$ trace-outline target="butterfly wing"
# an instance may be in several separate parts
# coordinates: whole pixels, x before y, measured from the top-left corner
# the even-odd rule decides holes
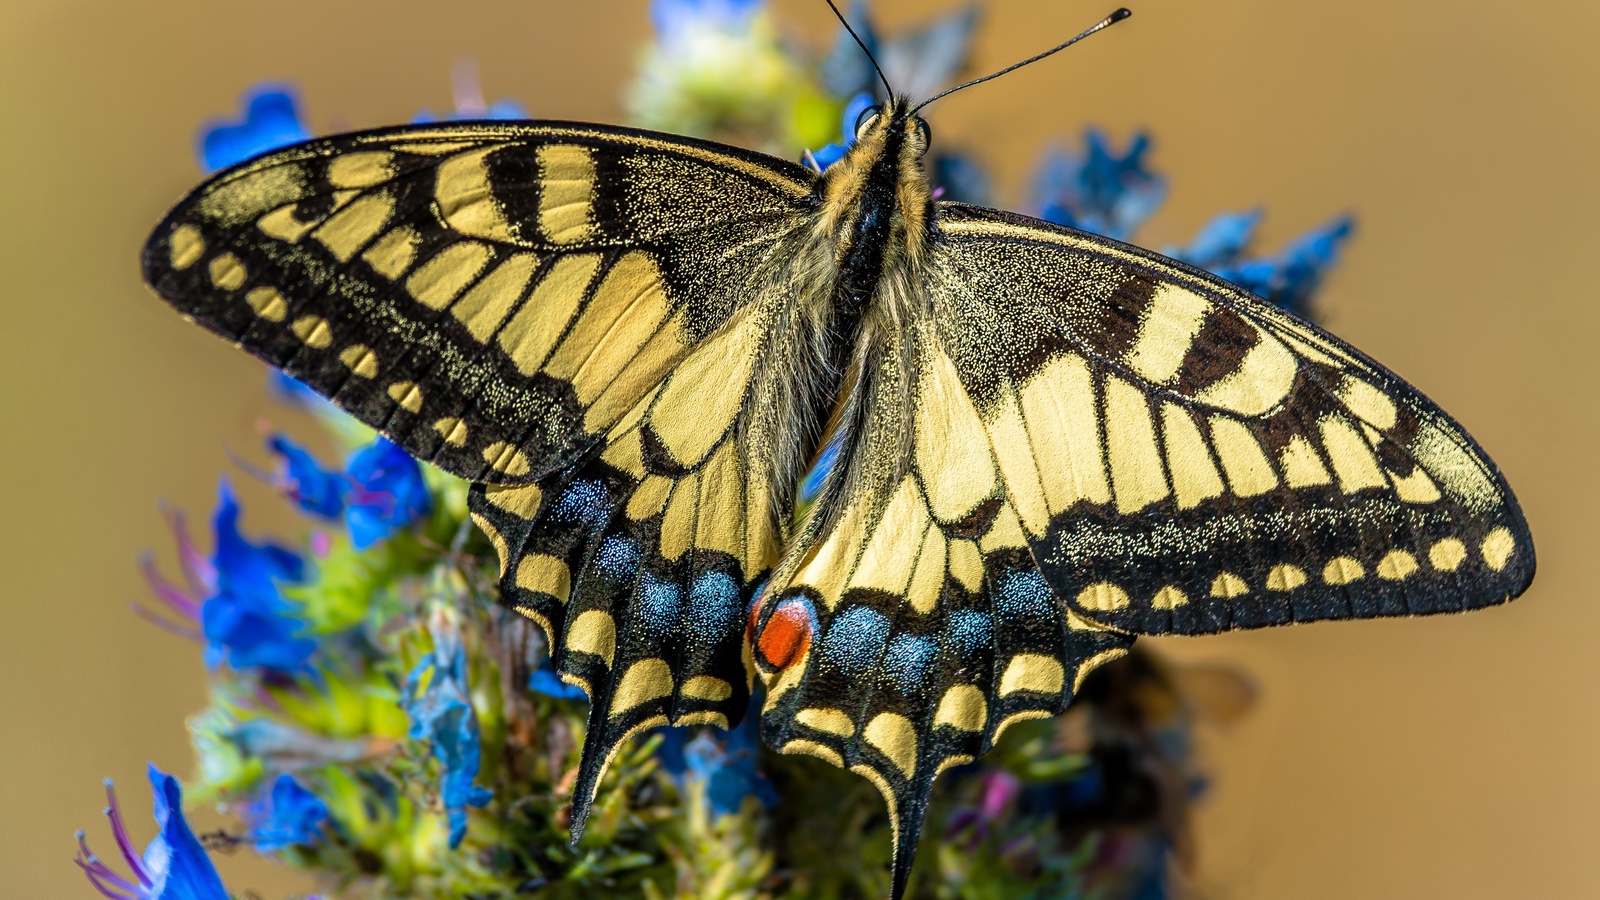
[[[763,444],[749,437],[755,427],[749,410],[771,385],[759,377],[764,342],[772,337],[758,311],[782,297],[768,292],[680,363],[606,434],[602,449],[569,468],[529,485],[475,485],[469,499],[474,519],[495,545],[501,562],[501,599],[539,624],[551,639],[555,668],[565,681],[582,687],[591,698],[583,758],[574,787],[573,830],[580,834],[599,780],[616,746],[643,729],[665,724],[732,726],[748,709],[753,668],[745,648],[743,623],[756,586],[768,573],[781,541]]]
[[[743,613],[776,554],[782,488],[773,485],[781,429],[748,409],[773,410],[785,328],[784,304],[793,294],[767,263],[800,222],[807,174],[782,161],[680,138],[592,126],[494,123],[399,129],[318,141],[281,151],[223,173],[194,192],[157,229],[144,254],[147,278],[179,311],[301,379],[414,454],[475,483],[469,498],[473,517],[500,553],[502,599],[545,629],[560,676],[589,693],[591,716],[573,802],[573,837],[580,835],[600,777],[620,742],[643,728],[665,723],[730,725],[746,712],[751,676],[743,649]]]
[[[953,205],[942,211],[946,240],[939,320],[968,393],[977,405],[1034,558],[1054,591],[1081,617],[1129,632],[1194,634],[1306,621],[1451,612],[1501,603],[1524,592],[1534,574],[1534,550],[1525,520],[1503,477],[1463,429],[1414,388],[1338,339],[1216,278],[1134,247],[1007,214]]]
[[[907,287],[910,318],[867,333],[852,383],[860,386],[838,416],[839,463],[818,497],[813,520],[780,562],[755,621],[755,655],[768,681],[763,731],[772,747],[819,757],[868,777],[885,795],[896,831],[895,896],[903,892],[931,784],[941,769],[978,758],[1017,719],[1060,713],[1092,669],[1127,652],[1135,633],[1193,633],[1306,620],[1455,610],[1503,601],[1526,588],[1534,563],[1526,526],[1503,480],[1458,425],[1397,378],[1324,332],[1279,312],[1218,279],[1120,244],[988,210],[946,204],[924,283]]]
[[[415,455],[467,480],[520,484],[564,468],[600,439],[670,368],[749,300],[749,278],[773,234],[787,227],[808,190],[806,170],[780,160],[686,139],[616,128],[555,123],[483,123],[394,129],[314,141],[267,155],[214,176],[178,205],[155,231],[144,252],[145,279],[180,312],[305,382]]]
[[[925,297],[900,306],[921,309],[910,322],[869,325],[849,383],[859,385],[838,415],[839,461],[815,502],[813,517],[781,562],[755,619],[755,655],[767,678],[763,737],[780,752],[810,754],[868,777],[886,797],[895,836],[894,897],[903,894],[931,785],[941,770],[982,756],[1013,721],[1060,713],[1083,677],[1098,664],[1125,653],[1132,638],[1086,619],[1053,600],[1050,588],[1034,561],[980,419],[932,317],[932,304]]]

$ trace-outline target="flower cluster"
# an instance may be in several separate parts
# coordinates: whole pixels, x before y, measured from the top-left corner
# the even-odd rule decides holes
[[[168,581],[148,559],[143,566],[157,602],[139,614],[198,644],[209,675],[209,704],[188,722],[198,760],[189,796],[222,807],[239,825],[216,841],[246,845],[319,877],[332,892],[360,886],[364,896],[391,898],[574,896],[725,898],[880,896],[888,889],[889,826],[876,790],[853,774],[763,749],[754,711],[737,730],[660,728],[623,749],[610,767],[581,844],[568,845],[568,805],[587,716],[585,694],[555,677],[540,632],[495,603],[496,552],[466,518],[466,485],[418,463],[290,378],[273,376],[282,399],[315,411],[326,433],[301,439],[274,433],[265,444],[266,466],[244,466],[304,516],[304,534],[289,545],[244,536],[238,499],[224,480],[211,521],[209,552],[191,537],[182,514],[170,514],[180,578]],[[1190,733],[1197,717],[1228,718],[1249,704],[1249,685],[1227,672],[1178,671],[1141,651],[1090,676],[1066,716],[1015,726],[989,757],[946,774],[935,796],[910,894],[919,897],[1160,897],[1191,846],[1185,815],[1202,782],[1192,760]],[[654,37],[628,99],[636,124],[742,142],[828,167],[846,152],[862,109],[881,99],[877,77],[848,34],[817,55],[782,38],[762,0],[654,0]],[[1081,150],[1046,153],[1022,208],[1055,222],[1128,240],[1162,203],[1168,184],[1149,167],[1150,139],[1136,134],[1125,147],[1091,129]],[[136,854],[113,794],[107,812],[127,876],[92,854],[81,838],[78,864],[101,895],[120,900],[220,900],[228,895],[202,844],[184,822],[177,780],[151,767],[160,835]],[[1352,226],[1341,217],[1268,257],[1249,253],[1259,211],[1221,215],[1169,255],[1214,272],[1301,313]],[[858,2],[848,18],[897,88],[925,96],[951,83],[966,65],[977,11],[965,10],[899,35],[882,35]],[[208,124],[199,142],[202,167],[211,172],[311,135],[289,87],[265,84],[246,96],[240,120]],[[990,179],[976,156],[942,148],[928,162],[941,198],[990,203]],[[457,68],[456,117],[522,116],[513,102],[486,103],[470,68]],[[342,466],[300,442],[341,448]]]

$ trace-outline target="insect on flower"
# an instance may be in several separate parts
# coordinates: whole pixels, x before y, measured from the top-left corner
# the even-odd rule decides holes
[[[155,230],[143,256],[147,280],[182,313],[296,377],[418,458],[472,483],[471,513],[500,556],[502,599],[548,633],[558,676],[590,695],[588,730],[573,795],[572,835],[581,835],[604,768],[623,740],[660,724],[737,725],[760,679],[762,738],[781,752],[808,754],[866,776],[887,799],[896,844],[893,893],[903,893],[932,784],[943,769],[979,758],[1013,722],[1060,712],[1093,669],[1126,653],[1137,634],[1195,634],[1315,620],[1452,612],[1503,602],[1526,589],[1535,568],[1530,534],[1507,484],[1469,435],[1422,394],[1334,336],[1207,272],[1103,236],[933,196],[924,165],[933,137],[921,110],[879,74],[887,99],[861,112],[844,155],[821,171],[738,148],[660,133],[568,122],[452,122],[336,136],[277,151],[217,174],[180,203]],[[821,453],[834,457],[797,518],[803,476]],[[1039,60],[1128,16],[1122,9],[1075,38],[1018,65]]]

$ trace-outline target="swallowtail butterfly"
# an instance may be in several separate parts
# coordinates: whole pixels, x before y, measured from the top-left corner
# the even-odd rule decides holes
[[[823,172],[726,145],[617,127],[542,121],[422,125],[331,137],[274,152],[211,177],[165,217],[143,252],[144,277],[181,313],[306,383],[419,458],[471,482],[471,514],[500,554],[501,599],[547,632],[558,672],[592,701],[571,821],[580,834],[603,769],[622,741],[658,724],[736,724],[762,684],[762,735],[774,749],[818,757],[870,779],[885,796],[896,833],[895,892],[903,891],[932,783],[941,770],[979,758],[1014,721],[1059,713],[1092,669],[1125,653],[1137,635],[1199,634],[1308,621],[1453,612],[1504,602],[1529,586],[1535,555],[1526,523],[1502,475],[1462,428],[1412,387],[1339,339],[1209,274],[1139,248],[1018,215],[933,199],[923,167],[930,131],[907,100],[896,97],[862,122],[847,156]],[[805,515],[794,522],[800,480],[824,449],[837,459]]]

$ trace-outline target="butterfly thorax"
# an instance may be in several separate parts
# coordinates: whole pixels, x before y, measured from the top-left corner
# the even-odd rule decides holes
[[[891,483],[886,473],[867,470],[896,467],[909,449],[909,421],[899,421],[906,410],[889,396],[909,397],[901,376],[910,368],[909,358],[889,365],[910,347],[902,338],[909,327],[926,318],[925,275],[934,228],[932,195],[922,163],[928,148],[928,127],[898,97],[875,114],[865,115],[848,154],[815,178],[812,195],[812,214],[786,267],[809,271],[814,289],[796,296],[790,360],[797,377],[786,379],[778,405],[790,407],[789,435],[800,436],[803,460],[814,460],[831,441],[841,448],[840,458],[857,461],[829,473],[808,518],[791,537],[786,560],[776,567],[780,577],[815,550],[813,542],[853,499],[863,501],[862,490]],[[781,487],[776,493],[781,508],[792,508],[792,495]],[[865,420],[869,407],[877,409],[875,422]],[[884,445],[864,453],[864,442]]]
[[[909,113],[905,100],[897,98],[860,124],[856,139],[845,156],[817,177],[813,197],[817,209],[816,230],[833,252],[838,271],[833,299],[845,314],[860,313],[875,296],[884,297],[879,288],[886,273],[899,267],[921,265],[932,224],[931,193],[922,162],[928,148],[928,131],[921,119]]]

